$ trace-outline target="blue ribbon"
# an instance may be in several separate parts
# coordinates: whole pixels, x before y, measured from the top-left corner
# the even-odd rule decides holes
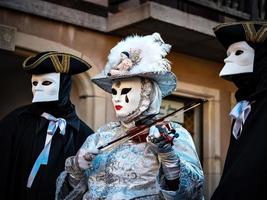
[[[46,141],[45,145],[43,149],[36,160],[34,164],[30,174],[28,178],[27,187],[30,188],[31,188],[32,184],[37,173],[41,165],[47,165],[48,161],[52,138],[58,127],[60,130],[60,134],[64,135],[65,133],[66,124],[66,120],[62,118],[56,118],[50,114],[44,112],[41,116],[45,118],[50,121],[48,127],[47,132]]]
[[[237,140],[240,136],[242,131],[242,128],[251,110],[251,106],[249,102],[245,100],[238,102],[235,106],[230,113],[231,118],[235,120],[232,131],[232,133]]]

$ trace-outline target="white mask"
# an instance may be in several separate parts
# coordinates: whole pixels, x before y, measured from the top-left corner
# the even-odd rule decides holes
[[[247,42],[243,41],[235,43],[231,45],[230,45],[227,51],[227,58],[224,60],[225,64],[223,68],[220,73],[221,77],[238,74],[247,73],[252,73],[253,71],[254,55],[255,53],[253,48],[249,46]]]
[[[59,93],[60,77],[60,73],[46,73],[48,74],[32,75],[31,83],[32,81],[32,88],[33,98],[32,102],[42,102],[57,101],[59,97]]]
[[[135,78],[132,78],[120,80],[117,81],[112,84],[112,100],[117,117],[123,121],[123,118],[129,116],[135,112],[139,107],[141,99],[142,85],[141,78]]]

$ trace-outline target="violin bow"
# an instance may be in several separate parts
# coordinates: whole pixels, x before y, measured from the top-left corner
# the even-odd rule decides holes
[[[199,99],[197,100],[192,102],[160,118],[155,120],[148,124],[144,126],[139,129],[136,129],[136,133],[135,133],[131,135],[127,134],[127,132],[126,131],[126,135],[120,137],[110,142],[99,147],[98,146],[98,150],[105,151],[107,151],[114,148],[139,135],[140,135],[145,132],[145,129],[150,127],[162,121],[167,118],[176,114],[181,114],[186,112],[208,101],[207,99]],[[143,119],[143,120],[147,121],[149,117],[150,120],[152,118],[149,116]],[[152,116],[153,117],[159,114],[159,113],[153,115]]]

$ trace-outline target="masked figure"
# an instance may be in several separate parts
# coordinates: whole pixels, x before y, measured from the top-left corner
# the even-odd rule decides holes
[[[170,70],[170,62],[164,58],[170,50],[170,45],[164,43],[157,32],[152,35],[128,37],[112,48],[108,57],[108,61],[102,73],[92,79],[100,88],[112,94],[112,101],[119,122],[111,122],[104,125],[94,134],[88,137],[76,156],[68,158],[65,165],[65,170],[58,179],[56,199],[106,199],[110,200],[135,199],[154,199],[203,199],[203,172],[190,134],[179,124],[166,122],[151,127],[146,134],[131,138],[116,145],[115,143],[105,148],[101,148],[110,142],[124,136],[128,130],[132,130],[140,123],[144,125],[154,118],[148,117],[159,113],[162,98],[170,94],[176,87],[176,77]]]
[[[267,174],[267,150],[266,141],[267,137],[266,133],[267,111],[267,48],[266,44],[267,30],[267,23],[263,22],[239,22],[219,25],[214,28],[215,35],[222,44],[227,50],[227,58],[224,60],[225,64],[220,73],[221,77],[234,83],[237,88],[235,95],[237,103],[230,113],[232,121],[231,137],[223,172],[220,182],[211,199],[214,200],[232,200],[261,199],[265,194],[267,184],[266,180]]]
[[[51,200],[55,198],[55,193],[56,179],[60,173],[64,168],[65,159],[70,156],[75,155],[87,137],[93,132],[85,123],[80,120],[76,114],[74,105],[70,102],[71,80],[71,75],[80,73],[88,70],[91,66],[86,62],[75,56],[68,54],[56,52],[44,52],[28,58],[23,62],[23,69],[32,75],[32,87],[33,97],[32,104],[18,108],[9,114],[0,121],[0,146],[1,150],[0,181],[1,186],[0,195],[0,199],[7,200],[12,200],[16,199],[25,200]]]

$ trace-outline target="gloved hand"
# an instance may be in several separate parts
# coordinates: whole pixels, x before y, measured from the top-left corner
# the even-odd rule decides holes
[[[173,139],[178,137],[180,135],[174,131],[176,130],[171,126],[171,123],[163,123],[155,126],[150,127],[149,132],[147,139],[148,142],[153,144],[156,145],[157,149],[159,153],[165,153],[171,151],[173,143]]]
[[[165,122],[164,124],[160,124],[155,126],[150,127],[149,134],[147,138],[148,143],[156,147],[158,154],[159,159],[162,164],[163,171],[167,180],[173,180],[178,178],[179,176],[179,165],[180,161],[178,155],[176,155],[172,147],[174,138],[179,136],[172,127],[170,123],[166,124]]]
[[[91,148],[85,149],[81,148],[78,152],[76,156],[77,162],[78,165],[80,169],[84,170],[89,168],[92,167],[92,162],[99,152],[99,150],[97,148],[93,147]]]
[[[84,175],[84,170],[90,168],[92,165],[92,161],[96,156],[99,152],[100,151],[96,148],[85,149],[81,148],[76,155],[77,156],[72,156],[66,159],[65,164],[65,170],[69,175],[70,178],[69,181],[72,185],[74,185],[78,182],[77,181],[81,180]]]
[[[84,176],[84,172],[78,167],[78,163],[76,161],[76,156],[70,156],[72,157],[68,157],[65,162],[65,170],[68,174],[68,181],[70,185],[74,188]]]

